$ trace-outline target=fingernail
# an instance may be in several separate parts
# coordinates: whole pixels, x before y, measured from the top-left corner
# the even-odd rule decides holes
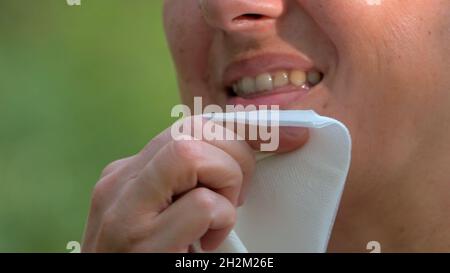
[[[308,128],[302,127],[281,127],[280,130],[281,131],[285,134],[289,136],[298,137],[305,135],[308,131]]]

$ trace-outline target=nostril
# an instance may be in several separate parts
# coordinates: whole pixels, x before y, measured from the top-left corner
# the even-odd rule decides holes
[[[244,14],[237,17],[232,20],[235,21],[251,21],[256,20],[267,19],[268,17],[261,14],[251,13],[247,13],[249,14]]]

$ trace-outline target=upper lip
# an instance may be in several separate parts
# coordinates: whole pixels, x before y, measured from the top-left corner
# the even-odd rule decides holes
[[[295,70],[308,71],[314,68],[313,63],[304,57],[292,54],[266,54],[244,59],[233,62],[225,69],[223,76],[223,81],[225,88],[228,88],[243,77],[255,77],[260,74],[270,72]]]

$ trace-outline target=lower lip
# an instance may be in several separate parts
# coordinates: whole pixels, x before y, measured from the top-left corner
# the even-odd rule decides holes
[[[280,92],[269,92],[259,95],[251,97],[246,98],[238,97],[230,97],[227,102],[228,105],[244,105],[242,106],[254,105],[258,106],[265,105],[278,105],[281,109],[285,108],[293,103],[296,103],[306,98],[304,97],[312,91],[304,88],[295,88],[297,89],[292,89],[288,91]]]

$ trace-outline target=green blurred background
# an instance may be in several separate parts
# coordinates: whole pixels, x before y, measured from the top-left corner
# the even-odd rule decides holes
[[[89,205],[91,191],[103,167],[113,160],[133,154],[143,147],[152,137],[171,123],[170,109],[179,102],[174,72],[164,37],[162,25],[162,0],[81,0],[81,6],[68,6],[65,0],[0,0],[0,252],[66,252],[67,241],[81,240]]]

